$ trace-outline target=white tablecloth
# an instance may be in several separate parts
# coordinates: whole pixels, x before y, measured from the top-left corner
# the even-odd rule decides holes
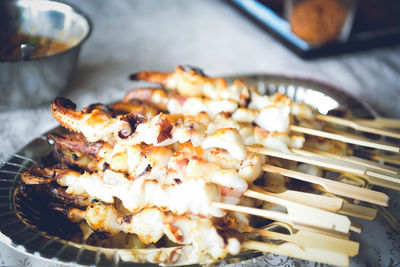
[[[109,102],[121,98],[133,85],[127,78],[130,73],[143,70],[173,71],[177,64],[188,64],[200,67],[211,76],[234,74],[267,73],[287,74],[319,80],[330,83],[367,102],[382,115],[400,117],[400,46],[395,46],[308,61],[302,60],[223,1],[203,0],[186,1],[182,0],[157,0],[137,1],[131,0],[109,1],[104,0],[90,1],[68,0],[90,15],[94,26],[92,35],[83,48],[77,72],[69,89],[63,95],[69,97],[81,107],[94,102]],[[55,126],[56,122],[51,117],[49,104],[32,109],[0,112],[0,162],[5,160],[30,140]],[[15,254],[0,244],[0,265],[26,266],[26,256]]]

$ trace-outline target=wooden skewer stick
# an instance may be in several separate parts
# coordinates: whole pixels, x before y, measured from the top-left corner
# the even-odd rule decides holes
[[[249,188],[260,193],[266,194],[298,203],[331,212],[339,213],[340,214],[364,219],[371,220],[375,219],[377,213],[376,209],[370,208],[352,204],[349,203],[340,198],[321,195],[297,191],[289,190],[279,193],[272,193],[261,188],[253,185]]]
[[[365,156],[373,160],[380,161],[393,164],[400,165],[400,155],[396,154],[397,155],[381,155],[373,153],[369,152],[371,151],[366,151],[364,150],[362,151]]]
[[[365,178],[368,182],[369,184],[379,186],[396,190],[399,190],[400,192],[400,183],[396,182],[393,182],[381,179],[375,177],[367,176],[366,176],[362,178]]]
[[[341,196],[364,201],[371,203],[380,205],[384,206],[388,206],[389,197],[386,194],[372,190],[351,185],[315,176],[295,171],[282,168],[267,164],[262,167],[264,171],[280,174],[286,176],[319,185],[325,189],[328,192]]]
[[[343,134],[332,133],[314,129],[295,125],[291,125],[289,130],[296,132],[331,139],[357,145],[378,149],[394,152],[400,152],[400,147],[382,143],[383,142],[377,143],[379,142],[368,140],[370,139],[363,138],[357,137],[359,138],[350,137]]]
[[[324,249],[307,247],[302,246],[292,243],[284,243],[279,245],[266,243],[257,241],[247,241],[242,244],[243,248],[260,251],[268,253],[278,254],[302,259],[307,260],[340,266],[349,266],[349,256],[344,253]]]
[[[366,207],[349,203],[345,201],[342,208],[339,212],[339,213],[344,215],[349,216],[360,218],[367,220],[373,220],[375,219],[377,214],[377,210],[373,208]]]
[[[266,148],[254,147],[248,147],[247,149],[252,152],[258,153],[274,157],[305,163],[322,167],[333,170],[337,170],[341,172],[345,172],[360,175],[366,175],[365,170],[348,165],[341,164],[336,162],[332,162],[332,160],[324,160],[319,157],[304,156],[295,154],[291,154],[278,151]]]
[[[372,120],[362,119],[355,119],[354,122],[374,127],[383,128],[400,129],[400,119],[378,117]]]
[[[374,161],[370,161],[362,158],[351,156],[347,156],[339,155],[332,153],[312,148],[306,147],[304,147],[304,151],[305,150],[318,154],[334,158],[338,160],[346,161],[347,162],[360,165],[368,168],[396,175],[400,173],[400,169],[388,166],[385,166],[378,163]],[[296,154],[297,149],[296,151],[294,151]]]
[[[311,175],[295,171],[282,168],[267,164],[262,167],[264,171],[270,172],[278,174],[305,181],[311,183],[319,185],[325,189],[328,192],[341,196],[364,201],[375,204],[384,206],[388,206],[389,197],[386,194],[372,190],[351,185]]]
[[[305,163],[314,165],[333,170],[341,172],[354,174],[363,177],[367,178],[371,184],[373,184],[389,188],[398,189],[398,187],[400,191],[400,184],[390,181],[386,181],[381,179],[377,179],[366,175],[366,170],[360,168],[356,166],[352,166],[349,164],[345,164],[336,162],[331,159],[325,159],[320,156],[306,156],[295,154],[291,154],[269,149],[265,148],[255,147],[248,147],[247,149],[252,152],[258,153],[274,157]],[[351,198],[358,199],[357,196],[352,197],[350,196],[345,196]],[[336,195],[344,196],[337,192]],[[382,204],[375,203],[375,204],[382,205]],[[363,200],[369,202],[371,201],[365,200]],[[375,191],[370,190],[374,193]],[[323,178],[317,177],[321,179]],[[327,188],[324,189],[328,190]]]
[[[265,190],[265,189],[252,185],[249,188],[260,193],[271,195],[279,198],[284,199],[305,205],[324,210],[337,213],[342,209],[345,200],[338,198],[330,197],[322,195],[315,194],[302,192],[301,191],[287,190],[283,192],[279,193],[273,193]]]
[[[229,204],[216,202],[212,202],[212,206],[218,208],[246,213],[278,221],[283,221],[291,223],[298,224],[345,233],[349,232],[351,223],[349,219],[345,216],[307,206],[286,200],[281,199],[254,191],[248,189],[244,194],[245,196],[258,199],[285,207],[287,211],[287,213],[276,211],[266,210]]]
[[[359,131],[366,132],[379,135],[400,139],[400,133],[398,133],[391,131],[376,128],[360,124],[354,121],[337,117],[333,116],[318,114],[316,118],[323,121],[340,125],[346,126]]]
[[[358,171],[350,172],[357,175],[370,176],[389,181],[395,183],[400,183],[400,175],[376,170],[370,170],[364,166],[360,166],[360,164],[355,162],[355,161],[350,159],[352,162],[343,162],[345,159],[345,157],[338,156],[327,152],[318,151],[318,153],[313,152],[309,149],[305,150],[297,149],[292,149],[292,151],[299,155],[309,157],[319,158],[323,161],[328,161],[335,162],[339,165],[347,166],[352,168],[354,170],[358,169]]]
[[[359,234],[362,232],[363,228],[363,226],[359,223],[353,220],[351,220],[351,225],[350,227],[351,231],[352,231]]]
[[[348,233],[343,233],[330,231],[323,229],[311,228],[313,227],[308,227],[301,225],[291,225],[297,230],[305,230],[309,232],[317,233],[325,236],[329,236],[342,239],[349,240],[350,236],[350,232]]]
[[[387,208],[382,207],[378,206],[376,206],[380,213],[384,218],[390,225],[392,229],[398,233],[400,233],[400,224],[398,220],[394,217],[392,213],[389,212]]]
[[[279,233],[272,231],[260,229],[253,228],[249,227],[249,231],[260,235],[269,239],[277,239],[294,243],[300,245],[308,247],[313,247],[331,250],[339,252],[344,253],[350,256],[354,256],[358,254],[359,248],[359,243],[349,240],[328,236],[321,234],[308,231],[304,230],[298,230],[294,233],[290,234],[285,234]]]

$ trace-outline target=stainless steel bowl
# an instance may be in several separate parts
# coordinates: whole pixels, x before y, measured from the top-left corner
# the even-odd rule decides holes
[[[76,8],[61,2],[38,0],[34,1],[30,0],[2,0],[0,3],[0,33],[9,32],[40,36],[54,39],[68,44],[69,48],[53,55],[44,56],[33,59],[8,61],[0,61],[0,110],[4,110],[12,108],[23,108],[36,106],[48,102],[66,88],[71,79],[76,67],[81,45],[89,37],[91,30],[91,23],[87,16],[82,12]]]

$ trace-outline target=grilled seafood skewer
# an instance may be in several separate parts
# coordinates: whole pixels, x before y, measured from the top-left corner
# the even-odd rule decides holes
[[[191,177],[214,177],[212,181],[224,187],[239,188],[244,188],[245,181],[252,181],[259,177],[261,173],[261,166],[265,160],[264,156],[254,153],[247,153],[242,163],[231,157],[227,152],[213,148],[206,150],[200,148],[196,148],[190,143],[185,143],[177,146],[175,150],[169,147],[139,146],[123,146],[115,145],[113,149],[102,143],[93,143],[94,149],[89,149],[91,143],[79,143],[79,134],[77,140],[73,140],[75,135],[63,135],[49,137],[59,145],[64,146],[70,149],[76,149],[82,153],[89,151],[93,157],[93,163],[88,163],[89,169],[102,169],[105,163],[109,164],[110,169],[127,173],[131,178],[144,177],[150,180],[156,180],[164,184],[176,184],[177,179],[180,182]],[[78,158],[75,154],[75,158],[78,163]],[[221,166],[219,162],[223,163]]]
[[[170,92],[166,92],[161,89],[147,88],[140,88],[138,89],[133,89],[126,94],[122,102],[136,101],[138,100],[150,103],[172,114],[176,114],[195,115],[201,112],[205,112],[211,117],[215,117],[215,115],[221,112],[237,113],[234,116],[237,121],[265,123],[263,119],[267,118],[272,115],[276,117],[275,123],[283,126],[272,126],[274,127],[283,128],[282,132],[288,132],[289,115],[294,116],[304,122],[312,122],[317,128],[321,128],[321,123],[317,123],[315,119],[315,111],[309,106],[303,103],[292,102],[289,97],[276,93],[273,97],[262,95],[255,91],[251,91],[251,98],[249,104],[246,106],[237,105],[232,99],[222,99],[218,98],[212,99],[205,97],[191,97],[179,95]]]
[[[150,82],[162,84],[167,90],[177,90],[181,96],[204,96],[213,99],[232,99],[238,102],[242,105],[244,105],[249,97],[249,90],[246,84],[239,80],[235,81],[231,86],[227,86],[225,79],[221,78],[212,78],[208,77],[199,69],[188,66],[178,66],[175,71],[175,73],[164,73],[143,71],[129,76],[133,80],[144,80]]]
[[[71,207],[66,207],[61,211],[72,221],[77,223],[85,220],[91,229],[111,235],[115,235],[121,232],[136,234],[143,243],[147,245],[158,242],[164,234],[173,242],[186,245],[190,244],[199,250],[207,251],[214,258],[224,257],[228,254],[236,254],[240,252],[240,237],[239,233],[230,236],[226,235],[223,237],[218,233],[216,228],[211,220],[190,215],[175,216],[161,211],[156,208],[147,208],[135,213],[125,216],[121,215],[112,205],[94,202],[84,210]]]
[[[271,133],[260,128],[246,127],[241,128],[237,123],[232,122],[232,119],[223,114],[218,115],[215,121],[209,123],[209,129],[199,118],[187,117],[185,118],[181,115],[167,115],[161,113],[149,120],[137,114],[126,114],[116,118],[105,118],[99,125],[95,122],[97,115],[100,111],[95,109],[90,113],[77,112],[72,109],[67,111],[67,107],[56,108],[61,105],[63,100],[57,99],[52,105],[54,114],[59,114],[56,118],[64,126],[77,132],[81,132],[88,141],[94,142],[100,140],[113,144],[117,141],[122,144],[129,146],[142,143],[151,144],[158,146],[163,146],[170,145],[177,142],[182,143],[191,141],[195,147],[201,145],[205,148],[214,147],[226,149],[235,157],[239,160],[244,160],[246,153],[245,145],[259,144],[282,151],[289,152],[288,146],[293,146],[300,149],[304,142],[304,138],[300,136],[293,136],[289,137],[286,133]],[[122,120],[129,125],[129,129],[114,127]],[[105,127],[107,135],[91,134],[100,130]],[[71,123],[68,116],[63,116],[66,114],[74,114],[75,121]],[[81,115],[82,119],[78,119]]]
[[[43,183],[50,183],[54,178],[59,185],[68,187],[66,193],[78,195],[86,194],[103,201],[107,203],[114,203],[114,197],[119,198],[122,202],[123,206],[131,212],[136,212],[147,207],[157,207],[172,211],[176,214],[180,215],[190,211],[193,214],[200,214],[207,217],[208,216],[221,217],[226,213],[221,210],[210,206],[210,203],[214,201],[222,201],[223,194],[227,196],[230,203],[235,203],[239,202],[237,192],[226,190],[222,191],[217,184],[199,179],[192,179],[172,185],[165,185],[151,180],[147,180],[143,177],[130,180],[122,174],[109,170],[81,174],[72,170],[47,169],[43,170],[35,170],[23,174],[22,179],[26,184]],[[247,190],[247,183],[244,188],[243,191]]]
[[[67,192],[74,194],[88,194],[93,197],[108,203],[114,203],[114,196],[121,200],[123,206],[131,212],[137,212],[144,208],[152,207],[156,207],[171,211],[175,214],[181,215],[187,212],[208,217],[221,217],[226,214],[219,208],[231,210],[234,206],[228,203],[238,204],[239,198],[243,195],[281,205],[285,206],[290,214],[287,215],[277,212],[246,208],[237,211],[244,212],[273,219],[294,221],[294,222],[341,232],[348,232],[350,228],[350,222],[347,217],[333,213],[306,206],[249,190],[242,192],[227,190],[223,186],[219,191],[215,184],[207,183],[200,179],[192,179],[173,186],[162,186],[154,182],[140,178],[130,181],[121,174],[108,170],[91,174],[86,173],[82,175],[71,171],[65,172],[57,176],[57,182],[62,186],[68,186]],[[309,215],[303,216],[299,216],[303,212]],[[321,220],[321,216],[326,219]]]

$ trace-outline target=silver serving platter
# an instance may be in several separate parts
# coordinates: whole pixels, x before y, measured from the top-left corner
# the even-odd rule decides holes
[[[51,132],[61,130],[56,128],[35,139],[15,154],[6,162],[0,168],[0,240],[7,245],[14,248],[23,253],[60,263],[105,266],[143,266],[143,263],[131,263],[132,255],[142,255],[141,259],[145,261],[155,257],[162,258],[161,263],[168,265],[172,264],[176,254],[184,252],[172,248],[166,249],[141,250],[137,249],[112,249],[92,246],[65,240],[58,232],[62,226],[53,224],[52,219],[46,217],[31,204],[17,189],[21,182],[20,173],[33,165],[40,165],[42,157],[49,153],[51,147],[46,141],[46,135]],[[261,92],[270,95],[276,92],[286,94],[296,101],[308,103],[324,114],[333,109],[338,109],[348,111],[351,116],[361,118],[374,118],[377,114],[369,106],[334,87],[320,82],[298,78],[275,75],[237,75],[227,77],[228,82],[238,78],[244,79],[249,84],[258,88]],[[372,266],[394,266],[400,262],[400,237],[398,233],[393,232],[388,223],[380,216],[373,222],[358,220],[364,227],[363,235],[356,235],[351,238],[361,242],[359,255],[351,259],[351,266],[364,266],[368,264]],[[255,252],[246,252],[239,255],[232,256],[212,264],[214,266],[223,266],[227,264],[240,262],[240,265],[257,266],[325,266],[317,263],[282,256]],[[400,199],[400,194],[391,190],[389,193],[392,198]],[[145,265],[155,265],[149,262]],[[185,262],[191,264],[190,259]]]

